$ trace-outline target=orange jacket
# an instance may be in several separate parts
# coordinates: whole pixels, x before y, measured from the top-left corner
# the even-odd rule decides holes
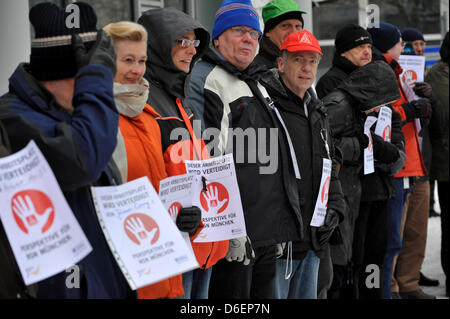
[[[420,149],[417,129],[414,120],[403,125],[402,129],[405,139],[405,150],[407,158],[405,164],[405,165],[401,171],[394,176],[398,178],[402,177],[423,176],[427,174]],[[406,116],[403,108],[401,105],[408,102],[402,89],[400,77],[402,70],[399,64],[393,62],[393,59],[385,54],[383,55],[387,62],[393,69],[397,77],[397,79],[401,96],[399,99],[392,103],[393,108],[399,113],[403,122],[406,121]]]
[[[168,141],[163,143],[164,155],[164,161],[168,175],[171,176],[186,174],[184,160],[192,160],[205,159],[209,158],[209,154],[204,143],[203,139],[195,137],[191,122],[193,118],[193,114],[188,115],[179,98],[177,98],[173,109],[174,113],[164,117],[158,114],[156,118],[159,124],[161,130],[161,134],[170,135],[173,129],[181,127],[189,130],[190,140],[171,141],[168,136],[163,137],[163,141]],[[229,243],[228,240],[224,241],[201,243],[192,242],[204,227],[202,222],[194,235],[190,236],[194,253],[201,269],[205,269],[211,267],[227,255]],[[168,112],[169,105],[162,105],[165,109],[160,111]],[[198,141],[195,143],[192,141]]]
[[[167,177],[164,161],[162,154],[161,138],[158,124],[154,117],[156,112],[147,104],[143,112],[134,118],[130,118],[122,115],[119,118],[119,128],[125,144],[126,154],[127,182],[147,175],[157,192],[159,191],[159,184],[161,180]],[[138,289],[138,299],[175,298],[184,295],[181,275],[177,275],[148,286]]]

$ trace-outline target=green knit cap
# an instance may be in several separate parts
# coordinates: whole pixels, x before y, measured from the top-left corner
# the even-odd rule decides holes
[[[262,17],[265,25],[269,20],[279,17],[284,14],[291,12],[299,12],[301,18],[301,14],[304,13],[306,14],[307,12],[300,10],[299,4],[292,0],[275,0],[270,2],[263,7],[262,13]]]

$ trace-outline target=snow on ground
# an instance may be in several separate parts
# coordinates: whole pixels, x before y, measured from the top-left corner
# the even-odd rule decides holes
[[[426,250],[425,255],[425,259],[422,266],[422,273],[426,276],[430,278],[439,280],[439,286],[435,287],[421,287],[425,293],[437,296],[440,299],[449,299],[445,295],[445,276],[441,264],[440,256],[441,246],[441,217],[432,217],[428,219],[428,228]],[[435,188],[435,202],[434,209],[436,212],[440,212],[440,208],[438,202],[437,188]]]

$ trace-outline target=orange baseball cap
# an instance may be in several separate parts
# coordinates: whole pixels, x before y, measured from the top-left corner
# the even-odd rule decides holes
[[[323,54],[318,41],[308,30],[303,30],[298,32],[290,34],[285,40],[281,47],[281,51],[286,50],[290,52],[303,51],[311,51],[316,52],[323,56]]]

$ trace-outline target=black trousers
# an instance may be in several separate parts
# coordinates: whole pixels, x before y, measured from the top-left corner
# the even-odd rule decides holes
[[[450,263],[449,238],[450,225],[449,220],[449,208],[448,204],[449,190],[449,181],[438,181],[438,194],[441,211],[441,263],[444,273],[446,277],[446,291],[449,292],[450,286],[450,280],[449,276],[450,272],[450,268],[449,261]]]
[[[224,259],[221,260],[213,266],[210,282],[208,299],[270,299],[274,298],[274,283],[276,268],[276,245],[254,248],[255,254],[255,260],[246,266],[241,262],[229,262]]]
[[[387,235],[387,201],[374,201],[370,202],[361,202],[359,215],[356,221],[354,234],[353,249],[353,298],[358,299],[382,299],[381,277],[382,265],[386,251]],[[370,280],[373,285],[367,285],[366,280],[370,274]],[[365,271],[368,265],[372,265],[369,270]],[[372,269],[378,267],[375,271]],[[378,288],[375,284],[378,283]]]

